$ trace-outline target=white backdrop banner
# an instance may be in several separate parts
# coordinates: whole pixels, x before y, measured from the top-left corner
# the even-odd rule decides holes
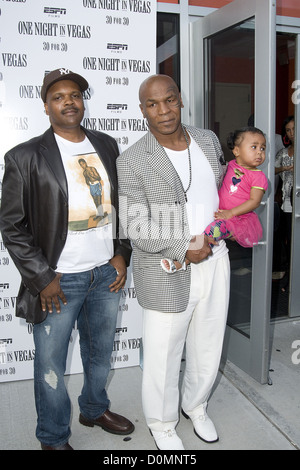
[[[49,127],[49,120],[45,113],[40,95],[43,78],[46,73],[57,68],[67,68],[84,76],[90,85],[84,96],[86,112],[82,124],[87,128],[108,133],[115,138],[121,151],[129,147],[148,130],[139,108],[138,91],[141,82],[156,71],[156,0],[61,0],[54,5],[52,0],[2,0],[0,7],[0,118],[1,145],[0,150],[0,199],[4,165],[4,153],[19,143],[41,134]],[[28,379],[33,377],[34,348],[31,325],[15,317],[15,303],[20,281],[20,277],[5,248],[0,235],[0,382]],[[127,283],[123,291],[119,307],[119,315],[111,361],[112,368],[139,365],[142,324],[142,313],[136,299],[131,269],[129,268]],[[67,373],[78,373],[82,371],[77,330],[74,329],[70,342]]]

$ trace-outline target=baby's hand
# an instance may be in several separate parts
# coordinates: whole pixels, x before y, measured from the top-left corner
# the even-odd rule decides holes
[[[220,220],[225,219],[225,220],[229,219],[233,217],[231,210],[221,210],[219,208],[217,212],[215,212],[214,217],[216,220]]]

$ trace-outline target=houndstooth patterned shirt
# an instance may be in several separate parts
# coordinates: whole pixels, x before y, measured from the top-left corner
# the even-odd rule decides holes
[[[189,230],[183,186],[179,177],[165,151],[152,134],[149,132],[117,158],[117,166],[119,186],[119,218],[126,236],[131,240],[133,247],[133,275],[138,301],[143,308],[166,312],[180,312],[185,310],[188,304],[190,288],[190,267],[185,271],[178,271],[171,275],[165,272],[162,268],[160,262],[162,258],[169,258],[183,262],[192,237]],[[191,126],[183,126],[200,147],[208,160],[215,175],[216,187],[220,187],[223,177],[225,166],[223,154],[219,141],[213,131],[197,129]]]

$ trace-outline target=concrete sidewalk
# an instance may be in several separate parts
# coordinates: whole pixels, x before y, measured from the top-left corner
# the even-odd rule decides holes
[[[186,450],[191,452],[205,450],[291,450],[300,449],[300,401],[299,397],[300,375],[300,366],[292,363],[291,356],[294,351],[291,347],[294,340],[300,339],[300,321],[278,322],[273,326],[272,342],[271,377],[274,385],[260,385],[232,364],[227,361],[219,374],[209,403],[208,412],[216,425],[220,438],[219,442],[212,444],[205,444],[194,434],[191,421],[181,416],[177,431],[183,442]],[[133,451],[141,450],[153,452],[157,450],[145,423],[141,402],[141,390],[142,370],[138,367],[110,371],[108,393],[112,403],[111,410],[124,415],[133,421],[136,427],[134,433],[127,437],[110,434],[97,427],[89,428],[80,425],[78,421],[79,411],[77,401],[82,385],[82,374],[67,376],[66,381],[73,406],[70,444],[77,450]],[[0,384],[1,415],[0,450],[39,450],[40,446],[35,437],[35,429],[36,417],[33,393],[33,380]]]

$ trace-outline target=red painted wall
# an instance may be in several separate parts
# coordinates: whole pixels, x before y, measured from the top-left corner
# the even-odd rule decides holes
[[[300,17],[300,4],[299,0],[277,0],[277,14],[281,16]],[[229,3],[234,0],[189,0],[189,4],[194,6],[198,6],[214,8],[219,8]],[[176,4],[180,3],[179,0],[157,0],[158,2],[161,1],[165,3],[172,3]]]

